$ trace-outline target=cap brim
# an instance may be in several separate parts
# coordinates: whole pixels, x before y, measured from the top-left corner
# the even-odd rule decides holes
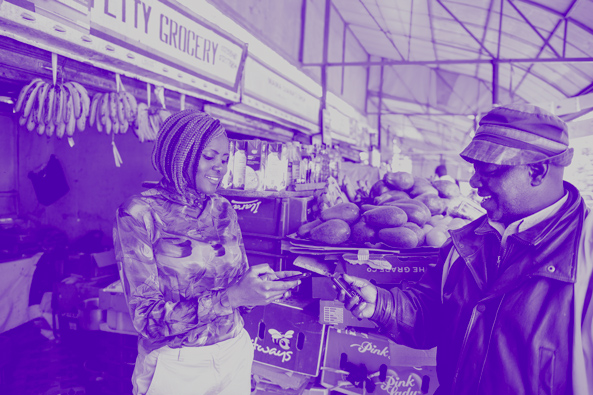
[[[471,163],[476,162],[481,162],[499,165],[514,166],[535,163],[547,160],[554,160],[558,165],[566,166],[571,163],[572,155],[572,147],[557,155],[550,157],[540,152],[529,150],[515,148],[498,144],[484,140],[474,140],[459,154],[463,159]]]

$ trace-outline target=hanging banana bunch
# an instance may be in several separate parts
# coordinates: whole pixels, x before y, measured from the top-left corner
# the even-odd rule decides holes
[[[155,141],[161,126],[164,122],[172,113],[166,109],[150,107],[145,103],[142,102],[138,104],[138,115],[135,127],[135,133],[141,142],[150,141]]]
[[[147,94],[148,104],[142,102],[138,104],[138,116],[135,125],[135,133],[141,142],[150,141],[155,141],[161,126],[164,122],[172,113],[166,109],[164,98],[164,87],[155,87],[155,94],[161,106],[159,107],[150,107],[150,84],[147,85],[148,95]]]
[[[44,134],[50,136],[55,135],[61,139],[65,134],[72,137],[76,129],[83,131],[86,126],[86,121],[90,108],[90,99],[86,90],[81,84],[73,81],[57,84],[48,83],[37,77],[24,87],[20,91],[15,108],[15,112],[20,113],[19,124],[26,127],[30,131],[36,130],[40,136]]]
[[[127,132],[128,128],[136,122],[138,111],[138,105],[135,96],[121,89],[118,93],[114,91],[103,93],[98,93],[93,96],[90,107],[89,122],[92,127],[96,122],[97,131],[101,132],[118,134]]]

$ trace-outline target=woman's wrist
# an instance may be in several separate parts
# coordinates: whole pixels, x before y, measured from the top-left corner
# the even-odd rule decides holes
[[[241,305],[238,301],[236,295],[237,288],[236,284],[238,283],[234,282],[228,287],[224,293],[223,300],[222,298],[221,302],[224,301],[223,306],[227,307],[236,308],[241,307]]]

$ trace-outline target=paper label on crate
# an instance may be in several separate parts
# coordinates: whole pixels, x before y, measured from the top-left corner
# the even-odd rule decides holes
[[[323,322],[326,323],[332,324],[343,323],[344,321],[343,312],[343,308],[339,307],[324,306],[323,311]]]

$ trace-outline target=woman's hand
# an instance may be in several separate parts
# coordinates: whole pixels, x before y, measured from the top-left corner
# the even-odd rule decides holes
[[[285,271],[275,272],[270,268],[268,264],[261,264],[250,267],[246,273],[239,279],[239,281],[228,288],[227,292],[231,306],[235,308],[242,306],[250,306],[265,305],[283,298],[290,296],[290,290],[300,284],[300,280],[292,281],[276,281],[276,280],[301,273],[297,271]]]
[[[344,290],[340,290],[338,298],[353,315],[359,318],[370,318],[374,313],[376,305],[377,295],[377,289],[373,284],[366,280],[344,274],[342,278],[350,287],[355,292],[350,292],[354,295],[350,299],[346,294]]]

